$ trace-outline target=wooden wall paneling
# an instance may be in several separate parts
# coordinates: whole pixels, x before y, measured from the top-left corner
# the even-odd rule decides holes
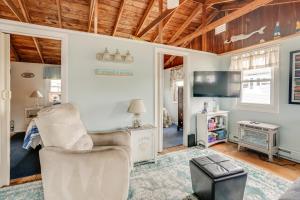
[[[294,3],[290,3],[292,4],[285,4],[278,6],[279,12],[278,17],[279,17],[278,21],[280,22],[281,33],[281,37],[293,34],[294,32],[295,34],[296,15],[295,12],[296,12]]]
[[[196,31],[185,37],[171,44],[176,45],[178,45],[183,43],[189,40],[193,40],[192,39],[212,30],[218,26],[232,21],[264,5],[272,1],[273,0],[254,0],[254,1],[233,12],[226,16],[206,26],[201,29]]]

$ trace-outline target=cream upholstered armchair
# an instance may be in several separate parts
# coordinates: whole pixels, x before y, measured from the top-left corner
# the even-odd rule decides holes
[[[129,146],[130,139],[128,133],[124,132],[114,132],[116,133],[96,134],[91,135],[94,143],[93,150],[84,152],[80,151],[65,150],[55,147],[49,147],[43,148],[40,152],[40,156],[42,176],[45,200],[119,200],[127,199],[129,186],[130,159]]]
[[[79,149],[77,141],[72,147],[59,147],[64,144],[51,144],[48,142],[46,146],[40,150],[40,156],[42,179],[45,200],[124,200],[128,197],[130,165],[131,161],[130,154],[130,138],[129,133],[121,130],[116,132],[87,134],[83,135],[89,139],[81,142],[81,146]],[[49,118],[45,117],[41,114],[37,122],[37,126],[40,131],[41,137],[43,141],[50,141],[44,134],[50,129],[53,133],[59,132],[58,127],[63,128],[65,131],[69,129],[59,126],[68,126],[74,122],[70,123],[70,119],[75,115],[73,114],[67,117],[66,120],[61,119],[64,123],[49,120]],[[58,111],[49,111],[47,115],[51,114],[51,119],[58,119],[62,112],[66,112],[63,109]],[[94,144],[88,146],[89,140]],[[59,134],[56,138],[62,139]],[[54,133],[52,137],[56,135]]]

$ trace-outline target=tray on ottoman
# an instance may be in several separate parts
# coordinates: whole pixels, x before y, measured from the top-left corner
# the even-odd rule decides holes
[[[244,192],[247,178],[247,174],[242,168],[238,166],[232,161],[225,157],[221,156],[217,154],[213,154],[213,155],[196,158],[190,160],[190,167],[192,182],[193,191],[197,197],[202,200],[243,200]]]

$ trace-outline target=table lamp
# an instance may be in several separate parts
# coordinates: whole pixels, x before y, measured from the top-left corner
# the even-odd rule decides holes
[[[39,98],[43,98],[43,97],[42,93],[38,90],[36,90],[31,93],[30,98],[34,98],[35,100],[35,107],[39,107],[39,104],[38,100]]]
[[[141,99],[133,99],[130,104],[128,108],[128,113],[132,113],[134,114],[133,121],[133,126],[134,128],[138,128],[142,126],[142,122],[140,118],[140,116],[141,114],[146,112],[146,107],[145,109],[144,101]]]

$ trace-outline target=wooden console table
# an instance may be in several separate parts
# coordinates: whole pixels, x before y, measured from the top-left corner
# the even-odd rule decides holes
[[[281,128],[277,125],[270,124],[250,121],[241,121],[237,122],[239,129],[239,134],[238,151],[240,151],[240,147],[244,147],[258,151],[263,153],[268,154],[269,160],[269,161],[273,162],[273,155],[278,153],[279,139],[279,128]]]

